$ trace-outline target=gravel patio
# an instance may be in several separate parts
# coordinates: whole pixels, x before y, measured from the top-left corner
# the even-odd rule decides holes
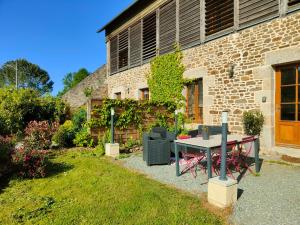
[[[286,165],[264,161],[261,168],[260,176],[254,176],[247,172],[238,184],[239,192],[239,198],[237,203],[234,207],[232,215],[229,222],[232,224],[245,225],[275,225],[295,225],[300,224],[300,190],[299,186],[300,176],[300,167],[296,166]],[[166,184],[174,186],[178,188],[196,195],[207,192],[207,175],[199,172],[195,180],[190,173],[185,174],[179,177],[175,176],[175,164],[162,166],[155,166],[147,167],[145,163],[140,155],[134,155],[130,157],[122,160],[125,167],[138,171],[145,174],[154,179]]]

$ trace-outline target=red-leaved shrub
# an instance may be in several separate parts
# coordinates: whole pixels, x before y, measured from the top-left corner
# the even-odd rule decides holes
[[[32,178],[45,177],[46,173],[46,166],[48,162],[48,152],[44,150],[33,150],[28,148],[22,147],[20,147],[15,149],[12,155],[12,161],[15,165],[17,168],[19,175],[25,178]]]
[[[51,141],[52,137],[57,130],[59,126],[59,123],[55,122],[51,124],[52,123],[48,123],[48,121],[30,121],[25,130],[25,135],[24,144],[26,148],[38,150],[44,150],[49,149],[51,145]]]

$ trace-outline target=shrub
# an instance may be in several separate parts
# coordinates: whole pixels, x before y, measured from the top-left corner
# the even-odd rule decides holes
[[[264,118],[263,114],[259,111],[250,111],[248,112],[244,112],[243,117],[243,122],[245,133],[248,135],[260,135],[261,132],[263,127],[264,122]]]
[[[45,177],[46,173],[46,167],[48,163],[48,158],[47,151],[41,150],[33,150],[23,147],[21,147],[16,149],[12,155],[12,161],[15,165],[17,169],[18,174],[22,177],[31,178]]]
[[[74,113],[72,117],[72,121],[74,126],[75,131],[77,132],[81,130],[84,126],[85,122],[86,124],[87,118],[87,113],[85,109],[80,109]]]
[[[40,96],[40,93],[35,90],[27,88],[20,88],[17,90],[12,87],[7,87],[5,88],[0,88],[0,116],[1,114],[0,123],[0,134],[4,135],[11,134],[22,133],[29,122],[35,120],[39,121],[48,120],[53,122],[57,120],[63,123],[67,116],[68,108],[60,99],[49,96]]]
[[[74,127],[72,121],[68,120],[64,123],[64,124],[60,126],[56,133],[54,135],[52,139],[55,143],[59,145],[59,147],[70,147],[74,146],[73,143],[73,141],[75,137],[75,132]]]
[[[8,160],[9,162],[10,154],[11,150],[12,150],[14,145],[13,140],[11,137],[4,137],[0,136],[0,163],[4,162],[5,164]]]
[[[25,140],[25,145],[30,149],[44,150],[49,149],[51,145],[51,141],[52,137],[57,130],[59,125],[57,122],[52,123],[52,124],[45,121],[37,122],[39,121],[31,121],[26,128],[25,131],[26,136],[24,142]]]
[[[96,147],[95,149],[96,153],[97,153],[101,156],[105,155],[105,148],[102,143],[99,143]]]
[[[92,137],[88,131],[87,128],[84,128],[81,130],[77,133],[76,132],[75,138],[73,142],[77,147],[92,147],[94,146],[94,142]]]

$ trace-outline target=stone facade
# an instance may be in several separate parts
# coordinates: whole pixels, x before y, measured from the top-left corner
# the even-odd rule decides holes
[[[107,97],[107,86],[105,82],[106,80],[106,64],[98,69],[92,74],[87,77],[83,80],[77,85],[62,96],[62,99],[70,105],[71,109],[75,109],[82,106],[86,103],[88,99],[85,94],[84,92],[86,88],[92,88],[93,90],[91,98],[102,98]]]
[[[260,145],[266,149],[270,150],[274,147],[275,137],[274,131],[275,121],[274,115],[275,109],[275,72],[274,68],[279,65],[300,61],[300,12],[283,17],[275,19],[235,33],[219,38],[198,46],[183,51],[183,62],[186,68],[185,78],[203,78],[204,92],[204,124],[209,124],[216,125],[220,124],[221,112],[226,109],[229,110],[229,128],[232,132],[243,133],[242,116],[244,111],[255,109],[259,109],[264,113],[266,121]],[[122,92],[122,98],[138,98],[138,89],[143,88],[147,86],[147,76],[150,66],[147,64],[107,77],[108,91],[108,96],[113,98],[115,92]],[[233,77],[229,78],[229,67],[233,67]],[[261,101],[264,97],[267,101]]]

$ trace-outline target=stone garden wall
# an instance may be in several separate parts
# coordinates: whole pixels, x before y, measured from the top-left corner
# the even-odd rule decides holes
[[[300,61],[300,12],[281,18],[275,19],[271,21],[249,28],[183,51],[183,62],[186,68],[185,77],[190,78],[203,78],[204,92],[204,124],[208,124],[217,125],[221,123],[220,118],[222,110],[229,109],[229,128],[232,132],[243,133],[242,116],[243,112],[247,110],[256,109],[262,110],[266,118],[261,144],[264,148],[271,149],[274,145],[274,117],[275,73],[274,68],[279,65]],[[112,98],[114,93],[118,92],[122,92],[122,98],[138,98],[138,89],[146,87],[147,83],[146,77],[149,72],[149,64],[138,67],[107,77],[108,91],[108,96]],[[229,78],[229,72],[230,65],[233,65],[233,77]],[[266,97],[266,101],[262,101],[263,97]]]
[[[83,80],[77,85],[62,96],[62,99],[68,103],[72,109],[75,109],[84,105],[85,105],[88,99],[84,92],[86,88],[92,88],[93,90],[91,98],[103,98],[107,97],[107,85],[105,84],[106,78],[106,64],[98,69],[93,73],[87,77]]]

